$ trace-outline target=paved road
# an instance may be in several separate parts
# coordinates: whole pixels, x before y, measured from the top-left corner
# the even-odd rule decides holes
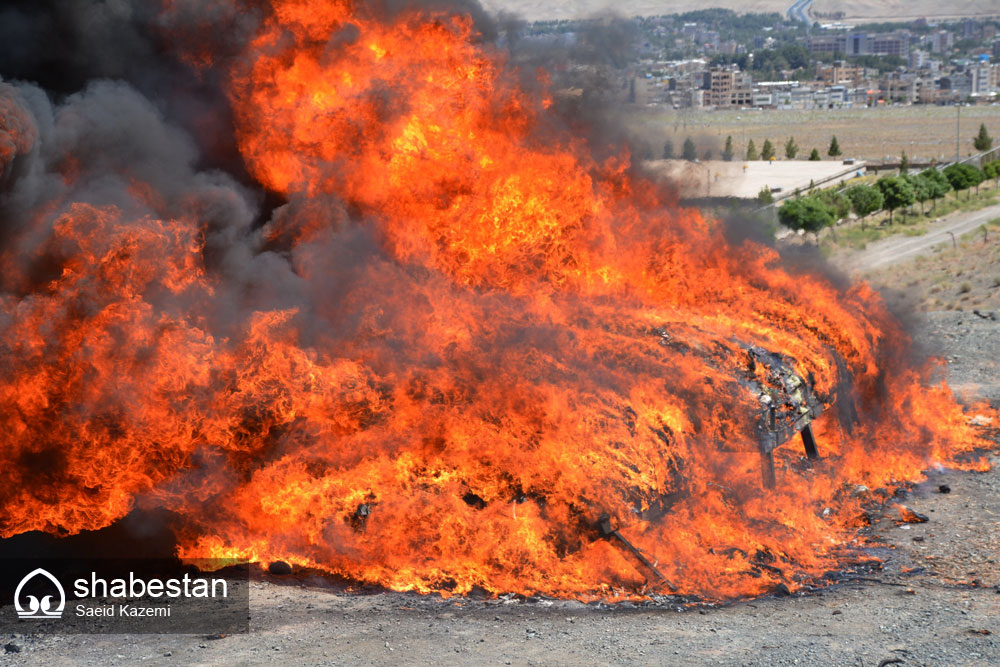
[[[977,211],[949,216],[941,221],[930,225],[928,233],[922,236],[912,237],[895,236],[872,243],[864,250],[847,257],[840,264],[851,271],[864,272],[887,267],[913,258],[925,253],[939,245],[952,242],[952,233],[956,239],[962,235],[978,228],[992,219],[1000,217],[1000,204]]]
[[[811,26],[812,23],[808,16],[808,10],[813,1],[814,0],[796,0],[795,2],[788,11],[788,15],[791,20],[796,20]]]

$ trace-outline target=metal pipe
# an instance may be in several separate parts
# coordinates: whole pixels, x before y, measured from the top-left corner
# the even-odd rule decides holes
[[[773,453],[769,451],[765,452],[762,448],[761,453],[761,465],[763,486],[768,489],[774,489],[776,485],[775,468],[773,458]]]
[[[804,446],[805,452],[809,460],[816,460],[820,458],[814,436],[811,430],[811,425],[807,425],[799,432]]]

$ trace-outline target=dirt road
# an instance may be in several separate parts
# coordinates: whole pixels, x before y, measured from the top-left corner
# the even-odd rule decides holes
[[[930,225],[928,234],[914,237],[893,236],[871,244],[863,251],[857,252],[837,263],[850,272],[859,273],[879,269],[908,260],[927,252],[939,245],[952,242],[953,237],[956,239],[966,233],[973,231],[991,220],[1000,216],[1000,204],[977,211],[953,215]]]

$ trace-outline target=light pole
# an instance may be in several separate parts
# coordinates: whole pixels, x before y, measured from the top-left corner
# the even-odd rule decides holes
[[[957,105],[956,130],[956,164],[961,160],[960,151],[960,121],[961,101]]]
[[[741,161],[746,161],[746,153],[745,126],[742,122],[742,118],[739,114],[736,118],[739,123],[740,121],[742,135],[741,142]]]

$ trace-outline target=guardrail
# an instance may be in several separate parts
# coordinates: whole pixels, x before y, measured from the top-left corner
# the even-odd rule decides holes
[[[846,175],[861,170],[866,170],[868,165],[864,162],[859,162],[852,165],[848,168],[837,173],[823,178],[818,181],[813,181],[812,186],[809,190],[814,189],[824,184],[841,179]],[[773,195],[776,203],[783,200],[801,193],[801,190],[793,190],[790,192],[784,192]]]
[[[987,151],[976,154],[957,161],[944,162],[926,165],[914,171],[918,174],[930,168],[944,169],[953,164],[973,164],[979,169],[986,163],[1000,160],[1000,146]],[[847,170],[813,183],[811,190],[825,183],[838,179],[850,172],[857,170],[862,165],[866,171],[871,168],[877,171],[884,168],[893,170],[898,169],[899,165],[877,165],[873,164],[869,167],[868,162],[862,162]],[[762,213],[772,207],[776,214],[778,203],[803,192],[799,190],[794,190],[788,193],[782,193],[774,198],[773,202],[754,210],[754,213]],[[847,188],[849,184],[844,184],[840,191]]]

